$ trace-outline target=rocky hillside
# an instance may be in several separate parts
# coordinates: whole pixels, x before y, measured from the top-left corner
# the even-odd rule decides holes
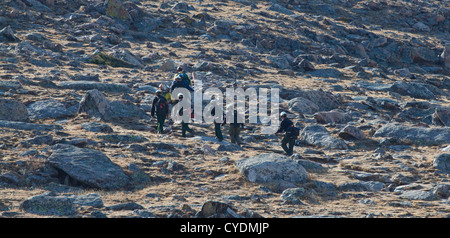
[[[450,129],[450,3],[446,1],[406,0],[389,1],[375,0],[272,0],[264,1],[244,0],[196,1],[138,0],[3,0],[0,6],[0,217],[256,217],[275,218],[308,217],[449,217]],[[226,141],[218,142],[214,135],[214,125],[193,122],[194,135],[182,139],[179,124],[167,125],[163,135],[156,134],[156,122],[149,115],[155,91],[160,83],[169,84],[176,69],[180,64],[190,76],[203,82],[203,87],[280,88],[281,107],[301,130],[294,156],[284,157],[280,144],[280,135],[264,135],[260,130],[263,124],[247,124],[241,135],[243,142],[240,146],[229,143],[228,126],[222,126]]]

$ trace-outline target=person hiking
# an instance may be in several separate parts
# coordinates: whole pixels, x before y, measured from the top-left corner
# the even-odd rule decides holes
[[[175,79],[178,75],[182,77],[183,82],[186,82],[186,84],[192,87],[193,86],[192,81],[186,73],[184,72],[182,67],[180,66],[178,67],[177,68],[177,72],[174,77]]]
[[[281,142],[281,145],[287,156],[288,155],[289,156],[293,154],[293,150],[295,143],[295,141],[298,136],[298,128],[294,126],[293,122],[289,119],[288,120],[286,112],[281,112],[280,117],[282,120],[280,124],[280,126],[277,132],[276,133],[286,132]]]
[[[233,122],[230,123],[229,133],[230,135],[230,142],[238,145],[241,144],[240,136],[239,136],[241,131],[244,127],[244,123],[238,123],[238,115],[237,110],[234,110],[234,118]],[[226,117],[223,124],[226,124]]]
[[[163,84],[161,84],[160,83],[159,88],[162,92],[162,94],[166,99],[169,103],[172,102],[171,93],[167,86]]]
[[[154,118],[156,113],[157,122],[158,126],[157,125],[157,130],[158,134],[163,134],[163,128],[165,120],[168,115],[169,111],[169,104],[165,97],[162,95],[162,91],[157,89],[156,94],[156,95],[153,101],[151,109],[151,114],[152,118]]]
[[[194,89],[189,85],[185,82],[183,80],[181,76],[179,75],[177,75],[172,83],[170,87],[170,91],[172,94],[174,89],[179,87],[183,87],[189,90],[191,93],[194,92]]]
[[[217,119],[218,121],[220,116],[216,116],[215,112],[215,108],[214,107],[211,111],[211,114],[214,118],[214,122],[215,134],[217,138],[219,141],[220,142],[224,140],[223,135],[221,129],[221,123],[216,121]]]
[[[186,132],[189,132],[190,134],[194,134],[193,130],[189,127],[189,123],[184,121],[185,120],[181,120],[181,125],[182,137],[186,137]],[[184,108],[181,108],[178,113],[178,115],[182,117],[184,114],[184,112],[187,112],[189,115],[190,118],[191,114],[190,116],[191,111],[189,107],[187,110],[184,110]],[[181,93],[180,92],[177,96],[178,99],[174,101],[174,109],[176,104],[183,100],[183,94]]]

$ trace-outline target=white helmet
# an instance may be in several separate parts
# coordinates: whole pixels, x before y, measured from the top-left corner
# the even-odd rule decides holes
[[[280,117],[284,117],[288,115],[287,114],[286,112],[281,112]]]

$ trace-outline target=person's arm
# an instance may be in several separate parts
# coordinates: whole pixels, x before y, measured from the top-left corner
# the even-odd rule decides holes
[[[151,112],[151,116],[154,117],[156,104],[158,100],[159,100],[157,96],[156,96],[153,101],[152,103]]]

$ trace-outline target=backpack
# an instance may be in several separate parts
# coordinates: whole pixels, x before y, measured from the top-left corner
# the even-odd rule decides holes
[[[159,113],[167,113],[169,109],[169,104],[165,97],[160,97],[157,99],[159,99],[156,105],[156,111]]]
[[[182,79],[187,85],[191,86],[191,81],[187,74],[185,73],[181,73],[178,75],[180,75]]]
[[[290,137],[291,138],[296,138],[298,137],[300,133],[300,129],[299,128],[294,126],[295,125],[291,125],[291,126],[287,128],[286,133],[286,135]]]

